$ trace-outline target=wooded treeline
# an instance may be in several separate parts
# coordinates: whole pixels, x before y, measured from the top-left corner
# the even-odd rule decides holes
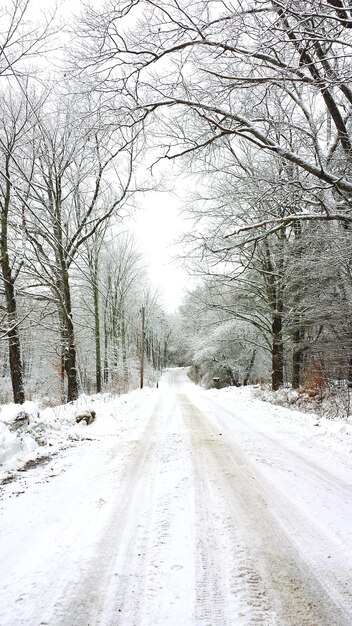
[[[76,356],[73,350],[73,297],[67,285],[83,266],[94,285],[95,259],[93,243],[99,248],[100,232],[143,185],[136,175],[142,163],[177,162],[194,225],[187,239],[187,255],[200,284],[183,306],[184,327],[180,334],[187,356],[200,369],[207,363],[208,377],[217,372],[232,385],[271,377],[273,390],[290,381],[295,388],[315,377],[324,380],[344,380],[352,387],[352,284],[351,233],[352,169],[351,88],[352,8],[346,0],[204,0],[121,0],[85,8],[75,21],[69,57],[60,77],[66,89],[43,91],[29,86],[14,68],[24,62],[17,51],[11,63],[3,45],[4,76],[17,97],[3,96],[4,114],[8,120],[2,131],[2,269],[7,326],[4,332],[10,342],[14,364],[20,356],[16,336],[18,320],[13,294],[22,291],[42,317],[55,315],[63,353],[58,357],[68,379],[69,397],[77,395]],[[91,315],[99,311],[99,329],[104,327],[105,301],[91,290]],[[49,23],[44,34],[34,39],[41,50],[51,28]],[[104,355],[95,380],[104,380]],[[94,349],[97,356],[105,341],[103,333]],[[12,9],[29,3],[9,2]],[[120,323],[120,338],[125,335],[124,321]],[[81,305],[78,289],[75,301]],[[109,322],[114,329],[114,313]]]
[[[50,76],[48,64],[41,66],[44,55],[48,54],[60,32],[54,15],[39,15],[36,22],[31,12],[32,4],[26,0],[10,0],[2,5],[0,61],[0,206],[1,332],[0,355],[3,401],[9,401],[10,381],[14,402],[23,403],[27,394],[45,397],[49,401],[73,401],[83,391],[90,393],[104,391],[125,392],[138,385],[141,356],[141,307],[146,311],[145,343],[147,347],[146,381],[153,371],[164,366],[166,333],[164,315],[157,298],[151,292],[141,258],[131,237],[126,233],[123,220],[128,213],[127,207],[141,187],[136,174],[141,151],[140,128],[130,124],[124,111],[115,114],[113,123],[95,95],[84,93],[83,83],[66,78],[65,70]]]
[[[197,290],[191,294],[183,312],[188,330],[189,356],[200,368],[206,359],[221,366],[229,381],[241,383],[271,375],[273,390],[290,380],[295,388],[311,377],[352,381],[351,256],[352,189],[351,80],[352,5],[344,0],[202,0],[195,2],[177,1],[127,0],[110,5],[106,12],[91,10],[85,19],[82,34],[88,41],[91,73],[105,97],[119,87],[129,103],[135,123],[144,120],[163,159],[182,162],[182,173],[189,176],[189,209],[196,221],[189,242],[188,253],[201,281]]]

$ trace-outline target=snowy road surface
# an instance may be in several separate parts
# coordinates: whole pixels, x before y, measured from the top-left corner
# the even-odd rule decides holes
[[[166,373],[158,389],[141,396],[142,402],[120,431],[99,428],[105,417],[101,409],[96,423],[82,431],[93,439],[76,442],[48,462],[23,473],[17,480],[4,485],[0,503],[0,626],[226,626],[255,625],[327,626],[352,625],[352,448],[341,449],[341,454],[324,448],[318,437],[313,442],[277,419],[272,422],[253,409],[247,413],[211,392],[204,392],[191,383],[181,368]],[[106,404],[106,423],[113,423],[113,405]]]

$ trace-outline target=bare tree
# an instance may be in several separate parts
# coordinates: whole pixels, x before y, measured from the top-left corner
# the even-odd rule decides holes
[[[351,45],[350,11],[333,2],[305,0],[233,2],[230,7],[224,2],[160,2],[131,0],[107,5],[103,11],[90,9],[80,30],[90,59],[80,61],[91,73],[97,89],[109,95],[119,87],[131,106],[131,115],[137,121],[147,116],[156,121],[153,129],[164,144],[162,155],[168,159],[230,140],[236,154],[240,139],[281,158],[302,170],[306,176],[305,187],[311,203],[303,219],[350,219],[350,195],[352,191],[350,126],[349,122],[352,93],[349,87],[351,69],[348,51]],[[279,118],[277,102],[289,111],[286,121]],[[301,140],[293,145],[292,133]]]
[[[31,10],[34,4],[31,0],[3,0],[1,4],[0,13],[0,74],[2,78],[7,77],[24,78],[28,76],[30,60],[37,63],[39,55],[45,55],[53,44],[53,35],[58,32],[58,27],[55,23],[55,8],[41,12],[39,18],[35,21],[30,18]]]
[[[40,106],[40,102],[35,105],[33,99],[33,110],[28,104],[27,97],[17,90],[6,89],[1,92],[0,99],[2,126],[0,133],[0,157],[1,161],[0,184],[0,208],[1,226],[0,237],[1,253],[0,260],[3,290],[6,308],[7,322],[6,336],[8,337],[10,369],[14,401],[23,404],[25,397],[23,374],[23,365],[19,327],[21,320],[18,314],[18,306],[16,290],[16,284],[23,266],[24,258],[23,225],[24,208],[29,198],[29,187],[20,176],[17,164],[21,158],[29,141],[35,119],[33,114],[35,106]]]
[[[1,189],[1,268],[7,313],[7,328],[6,335],[9,341],[9,352],[10,368],[13,392],[15,402],[23,403],[25,396],[23,378],[23,367],[18,322],[15,283],[22,265],[21,256],[17,254],[10,258],[11,235],[10,231],[16,232],[17,249],[19,242],[20,207],[27,199],[27,191],[19,192],[21,185],[18,180],[17,162],[30,127],[33,123],[34,101],[32,110],[27,99],[28,89],[28,63],[46,50],[54,32],[53,22],[55,14],[43,15],[41,23],[33,24],[28,19],[29,0],[4,0],[0,10],[1,25],[0,36],[0,77],[3,82],[1,93],[2,122],[0,144],[2,164],[0,185]]]
[[[236,281],[252,294],[256,307],[249,316],[261,329],[265,337],[271,337],[273,385],[276,389],[284,380],[285,344],[292,355],[291,369],[294,387],[300,383],[304,358],[330,333],[344,335],[346,345],[350,346],[349,279],[350,258],[347,251],[335,266],[335,274],[330,274],[325,300],[312,283],[312,258],[302,253],[298,265],[310,267],[310,277],[299,280],[292,267],[301,243],[309,244],[309,237],[329,236],[331,249],[349,238],[347,225],[352,221],[351,204],[352,191],[351,78],[352,11],[346,3],[329,0],[250,0],[246,3],[203,0],[193,3],[181,1],[126,0],[108,4],[101,10],[88,9],[80,31],[89,54],[79,62],[105,101],[117,90],[124,94],[132,123],[146,122],[151,136],[152,160],[181,158],[191,171],[213,171],[213,181],[231,180],[233,191],[232,198],[207,197],[207,225],[192,244],[199,250],[200,272],[217,274],[217,280]],[[344,319],[328,304],[334,280],[338,282],[338,297],[343,305]],[[319,264],[321,275],[329,254],[325,249]],[[327,223],[329,227],[309,228],[311,221]],[[205,176],[198,175],[200,186],[203,192]],[[312,303],[314,298],[322,307],[323,315]]]
[[[118,212],[131,193],[132,168],[134,160],[134,149],[131,137],[122,129],[111,133],[94,126],[97,120],[91,117],[86,125],[80,115],[74,115],[72,106],[64,104],[63,110],[40,117],[38,131],[34,136],[32,147],[35,164],[35,177],[31,185],[31,210],[27,212],[25,233],[32,250],[29,269],[37,279],[33,286],[45,285],[50,289],[57,304],[61,329],[62,361],[67,378],[67,401],[74,400],[78,394],[77,364],[70,278],[78,261],[78,255],[83,245],[92,238],[102,224]]]

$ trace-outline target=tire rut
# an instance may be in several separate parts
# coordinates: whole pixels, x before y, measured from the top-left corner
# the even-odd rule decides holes
[[[231,544],[236,544],[236,537],[242,537],[241,547],[245,544],[245,556],[239,566],[249,590],[249,601],[258,608],[253,621],[271,625],[276,624],[291,626],[320,626],[324,624],[331,626],[350,625],[350,612],[329,596],[314,572],[306,564],[274,515],[270,512],[263,488],[263,482],[258,480],[253,469],[239,449],[229,445],[209,423],[205,417],[186,396],[182,394],[181,399],[185,416],[193,437],[198,479],[209,482],[209,471],[213,472],[213,479],[218,485],[222,493],[223,505],[228,511],[232,519],[234,540]],[[202,468],[207,468],[208,479],[201,476]],[[240,556],[234,551],[234,562]],[[303,525],[300,532],[305,533]],[[202,453],[197,452],[202,446]],[[344,598],[349,602],[350,598]]]
[[[80,572],[77,581],[70,581],[70,586],[65,589],[65,599],[60,598],[56,604],[55,623],[59,626],[71,626],[73,614],[75,617],[75,626],[105,626],[125,623],[136,624],[140,608],[140,601],[143,594],[141,587],[145,578],[147,547],[150,531],[151,517],[145,515],[146,502],[153,500],[154,476],[149,470],[156,446],[155,439],[156,422],[157,418],[154,412],[134,450],[132,458],[118,483],[125,485],[117,497],[109,522],[100,541],[97,546],[95,558]]]

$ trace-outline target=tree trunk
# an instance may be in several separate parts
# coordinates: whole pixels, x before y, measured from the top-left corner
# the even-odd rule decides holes
[[[299,328],[294,331],[293,338],[293,344],[292,367],[292,389],[298,389],[301,383],[301,379],[303,355],[301,346],[301,342],[303,337],[303,332],[301,328]]]
[[[352,353],[349,354],[348,363],[348,377],[347,384],[349,389],[352,389]]]
[[[77,374],[76,355],[76,351],[73,326],[72,320],[69,316],[67,320],[68,330],[68,345],[67,356],[65,364],[65,368],[67,376],[67,397],[68,403],[77,399],[79,394],[78,385]]]
[[[6,178],[5,196],[2,203],[1,220],[1,267],[6,306],[8,330],[7,332],[9,351],[9,359],[10,371],[14,402],[21,404],[25,401],[25,397],[23,379],[23,365],[22,361],[20,339],[18,331],[17,309],[15,291],[15,280],[12,274],[8,252],[8,219],[10,207],[11,191],[11,187],[9,163],[9,157],[7,157],[5,166]]]
[[[69,277],[67,268],[63,268],[63,290],[62,295],[64,308],[63,315],[63,320],[66,338],[66,344],[64,347],[64,358],[65,370],[67,377],[67,401],[70,402],[76,400],[79,394],[78,385],[77,373],[75,340],[72,313],[71,297],[69,283]]]
[[[104,327],[104,365],[103,374],[104,384],[107,384],[109,380],[109,371],[108,350],[108,332],[107,327],[105,322]]]
[[[4,279],[5,289],[5,294],[7,309],[9,330],[7,334],[9,343],[9,358],[10,370],[14,402],[22,405],[25,400],[25,396],[23,380],[23,373],[21,352],[20,339],[18,332],[15,293],[13,283],[5,280]]]
[[[283,374],[283,364],[284,360],[283,356],[282,319],[280,314],[277,314],[273,316],[272,327],[272,390],[275,391],[279,389],[283,384],[284,379]]]
[[[279,248],[276,252],[277,258],[277,263],[275,269],[268,241],[264,239],[266,280],[267,285],[268,301],[271,311],[272,349],[272,390],[276,392],[283,384],[283,369],[284,363],[282,322],[284,305],[283,300],[283,288],[282,279],[284,271],[283,261],[284,230],[279,240],[281,244]]]

